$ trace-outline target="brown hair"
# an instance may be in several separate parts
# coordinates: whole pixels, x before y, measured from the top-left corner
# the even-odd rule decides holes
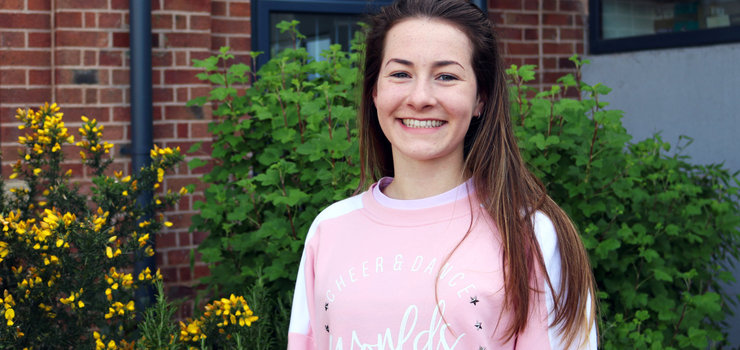
[[[527,168],[519,152],[510,120],[506,79],[492,24],[479,8],[467,0],[398,0],[371,18],[371,25],[366,38],[363,88],[359,116],[361,167],[360,190],[384,176],[394,176],[390,143],[381,130],[372,96],[379,75],[386,35],[393,26],[404,19],[417,18],[439,19],[455,26],[464,32],[474,48],[471,61],[475,72],[479,99],[484,103],[480,117],[473,119],[464,141],[464,177],[472,177],[477,197],[498,228],[502,239],[505,293],[505,307],[512,312],[513,320],[504,334],[507,341],[525,330],[530,310],[530,299],[539,289],[532,285],[537,268],[545,277],[547,286],[554,294],[554,324],[564,336],[567,348],[582,334],[587,334],[595,319],[595,288],[589,260],[577,230],[567,215],[547,194],[543,185]],[[533,214],[539,210],[550,218],[556,230],[561,260],[560,292],[556,295],[547,274],[533,227]]]

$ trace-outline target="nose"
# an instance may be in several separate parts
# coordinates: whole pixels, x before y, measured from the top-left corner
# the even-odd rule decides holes
[[[417,110],[422,110],[429,107],[433,106],[436,102],[436,98],[434,96],[433,87],[429,83],[422,79],[419,79],[414,82],[412,89],[409,94],[407,101],[409,106]]]

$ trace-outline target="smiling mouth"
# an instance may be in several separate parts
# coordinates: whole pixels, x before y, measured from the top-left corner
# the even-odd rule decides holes
[[[446,122],[438,120],[426,120],[406,119],[401,119],[402,123],[407,127],[412,128],[434,128],[439,127],[446,123]]]

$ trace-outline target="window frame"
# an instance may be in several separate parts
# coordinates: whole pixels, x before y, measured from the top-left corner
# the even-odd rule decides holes
[[[602,15],[601,0],[589,0],[589,51],[593,54],[601,54],[658,49],[699,46],[724,43],[740,42],[740,26],[734,26],[706,29],[701,29],[693,31],[654,34],[612,39],[602,39]]]

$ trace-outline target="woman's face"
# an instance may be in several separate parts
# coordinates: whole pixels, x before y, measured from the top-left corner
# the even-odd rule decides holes
[[[477,94],[476,79],[471,60],[473,47],[466,35],[454,26],[440,20],[417,18],[411,18],[398,23],[391,28],[386,36],[383,56],[377,83],[373,92],[373,98],[382,131],[392,146],[394,162],[431,162],[448,166],[463,166],[463,141],[472,117],[481,113],[482,105]]]

